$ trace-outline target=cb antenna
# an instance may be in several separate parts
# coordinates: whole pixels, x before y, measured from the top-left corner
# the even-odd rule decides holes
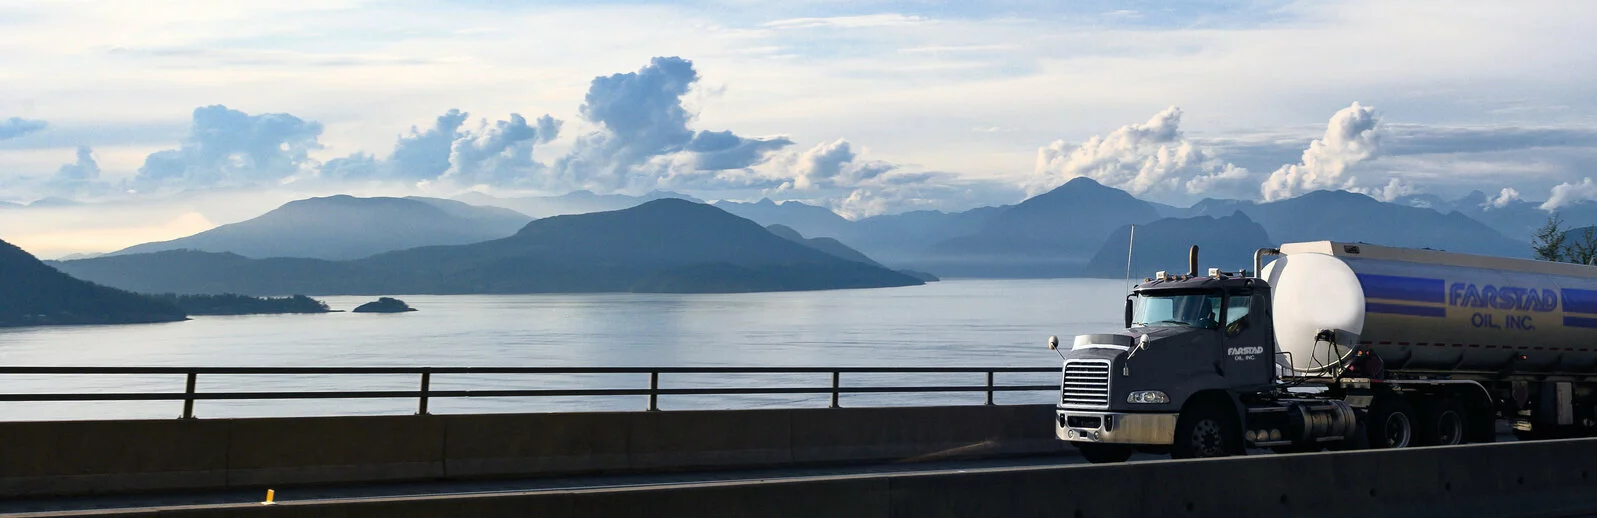
[[[1125,291],[1129,294],[1130,292],[1130,280],[1132,265],[1132,256],[1134,247],[1135,233],[1135,224],[1130,225],[1130,238],[1128,242],[1127,267],[1126,265]]]

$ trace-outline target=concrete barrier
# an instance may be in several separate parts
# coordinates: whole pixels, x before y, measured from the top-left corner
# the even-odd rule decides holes
[[[1051,405],[823,409],[330,417],[302,418],[0,423],[0,497],[59,496],[96,493],[379,482],[616,473],[856,462],[919,460],[1065,452],[1068,447],[1052,438]]]
[[[148,515],[169,518],[205,518],[231,516],[441,517],[446,516],[700,518],[755,516],[888,518],[907,517],[1053,516],[1087,518],[1166,516],[1218,516],[1241,518],[1381,516],[1388,517],[1477,516],[1509,517],[1597,515],[1597,439],[1355,452],[1263,456],[1193,461],[1161,461],[1102,466],[1079,466],[917,474],[897,474],[783,481],[755,481],[641,488],[622,488],[322,502],[286,502],[277,506],[239,505],[170,510]]]
[[[228,464],[228,424],[216,421],[172,421],[36,422],[0,423],[0,496],[40,494],[81,494],[102,492],[154,490],[175,487],[214,487],[226,484]]]

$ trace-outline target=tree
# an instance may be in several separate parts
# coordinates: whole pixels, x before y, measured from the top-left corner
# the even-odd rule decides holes
[[[1573,243],[1566,247],[1564,259],[1569,262],[1588,265],[1592,265],[1597,258],[1597,227],[1588,227],[1569,231],[1565,236],[1577,236],[1570,239]]]
[[[1561,262],[1565,260],[1568,250],[1565,244],[1568,237],[1563,227],[1564,222],[1559,214],[1555,213],[1548,217],[1547,222],[1535,233],[1532,243],[1535,259],[1547,261]]]

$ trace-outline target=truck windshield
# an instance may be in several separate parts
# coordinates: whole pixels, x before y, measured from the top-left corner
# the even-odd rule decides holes
[[[1222,296],[1218,293],[1187,293],[1183,294],[1143,294],[1135,297],[1132,325],[1138,327],[1164,327],[1177,326],[1184,327],[1217,328],[1219,324],[1222,305]]]

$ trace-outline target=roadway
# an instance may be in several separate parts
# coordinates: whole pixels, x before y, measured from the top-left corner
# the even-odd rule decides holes
[[[523,493],[616,488],[662,488],[733,482],[831,480],[889,474],[967,473],[1037,469],[1088,464],[1073,452],[1068,454],[967,460],[946,460],[709,471],[481,480],[440,481],[274,488],[276,501],[343,501],[416,497]],[[109,511],[153,511],[203,506],[256,503],[263,501],[265,488],[202,491],[0,500],[0,515],[24,517],[83,516]],[[1168,460],[1168,456],[1136,453],[1130,462]],[[1511,442],[1516,439],[1500,426],[1497,442]],[[1267,450],[1250,450],[1250,455],[1271,455]]]
[[[665,487],[730,482],[778,480],[815,480],[904,473],[946,473],[1041,468],[1085,464],[1083,459],[1073,454],[992,459],[937,461],[717,471],[515,479],[421,482],[275,488],[277,502],[400,498],[425,496],[539,492],[584,489]],[[0,500],[0,515],[25,517],[93,515],[95,511],[149,511],[208,505],[252,503],[263,501],[265,488],[253,490],[228,490],[37,499]],[[1132,461],[1168,459],[1160,455],[1137,454]]]

